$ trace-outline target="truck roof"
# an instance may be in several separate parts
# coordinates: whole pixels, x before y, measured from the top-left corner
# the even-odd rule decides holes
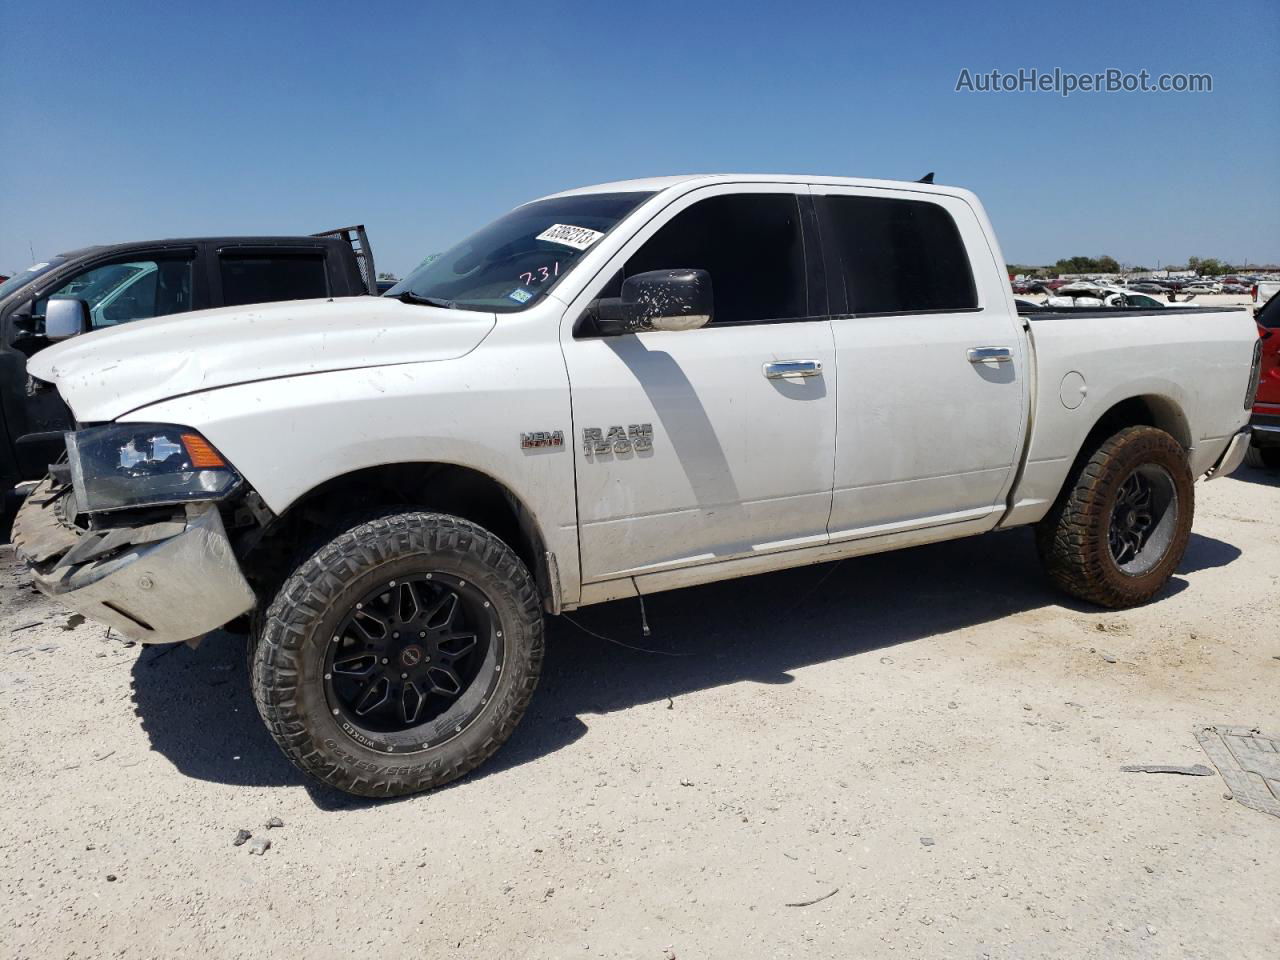
[[[800,174],[719,173],[715,174],[690,174],[616,181],[590,185],[559,192],[539,199],[596,193],[657,192],[674,187],[692,184],[711,185],[722,183],[814,183],[836,186],[871,187],[886,189],[906,189],[920,192],[953,195],[969,193],[961,188],[915,181],[823,176]]]
[[[222,243],[274,245],[295,245],[302,243],[321,245],[330,242],[333,238],[319,237],[304,235],[259,236],[243,235],[228,235],[179,238],[122,242],[111,244],[92,245],[60,253],[59,256],[68,260],[84,256],[113,251],[126,251],[130,248],[146,248],[190,246],[199,243]]]

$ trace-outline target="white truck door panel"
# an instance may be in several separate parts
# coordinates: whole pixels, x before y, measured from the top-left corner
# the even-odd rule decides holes
[[[833,290],[833,331],[841,377],[837,399],[837,449],[830,533],[833,540],[934,524],[994,516],[1011,483],[1025,428],[1028,358],[1019,319],[1009,311],[1003,274],[996,268],[979,221],[964,200],[900,191],[873,191],[814,186],[815,194],[873,200],[869,209],[846,203],[840,210],[818,198]],[[957,279],[966,250],[972,259],[972,287]],[[913,247],[922,237],[935,247]]]
[[[944,314],[925,317],[841,318],[833,322],[841,371],[837,464],[830,529],[833,537],[879,527],[977,518],[994,510],[1010,478],[1022,431],[1023,357],[1017,340],[981,314]],[[977,346],[1008,347],[1013,361],[970,363],[967,352]]]
[[[797,192],[806,188],[775,184],[736,184],[695,191],[678,199],[632,237],[567,312],[561,338],[571,385],[581,553],[584,580],[602,580],[826,542],[834,458],[836,367],[830,322],[821,306],[814,310]],[[716,316],[710,326],[690,331],[650,331],[613,337],[595,336],[578,322],[588,302],[637,271],[700,268],[711,274]]]
[[[744,555],[751,552],[826,542],[833,459],[835,359],[829,323],[817,321],[642,334],[566,343],[573,397],[581,553],[585,579],[601,579]],[[767,379],[765,365],[787,360],[815,360],[823,367],[820,376]],[[633,441],[642,425],[651,429],[651,450],[637,450]],[[598,446],[618,445],[611,434],[621,440],[621,452],[596,452]],[[602,442],[585,442],[587,431],[599,431]]]

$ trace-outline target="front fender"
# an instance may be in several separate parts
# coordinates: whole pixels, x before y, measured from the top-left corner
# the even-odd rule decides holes
[[[175,423],[197,427],[278,515],[326,481],[367,468],[399,463],[434,462],[464,466],[487,475],[513,492],[528,510],[558,564],[566,603],[577,602],[579,575],[572,446],[523,448],[520,433],[544,430],[572,434],[567,377],[557,343],[547,344],[481,350],[456,360],[315,374],[233,386],[158,403],[131,413],[126,420]]]

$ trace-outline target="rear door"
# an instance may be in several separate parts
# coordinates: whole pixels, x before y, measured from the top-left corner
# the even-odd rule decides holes
[[[835,358],[823,283],[814,281],[805,249],[816,251],[816,239],[805,225],[808,197],[805,188],[781,184],[715,186],[679,198],[636,234],[571,308],[562,329],[562,345],[571,383],[581,556],[584,580],[602,580],[826,542],[834,455]],[[590,298],[618,295],[623,277],[653,269],[705,268],[711,275],[715,306],[714,322],[702,329],[678,332],[652,331],[601,338],[579,320]],[[784,375],[797,361],[809,375]]]
[[[996,265],[977,214],[961,199],[920,192],[814,186],[833,307],[833,331],[840,373],[837,401],[837,445],[830,533],[833,540],[980,518],[993,514],[1011,483],[1027,411],[1027,362],[1019,319],[1011,312],[1002,265]],[[986,260],[970,263],[969,251]]]

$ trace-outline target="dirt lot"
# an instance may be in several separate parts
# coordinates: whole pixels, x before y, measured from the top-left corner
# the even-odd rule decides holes
[[[1029,536],[1021,531],[663,595],[648,604],[654,637],[642,639],[633,602],[583,610],[577,620],[596,632],[675,655],[645,654],[591,638],[563,619],[551,625],[547,673],[528,717],[493,763],[452,788],[399,802],[365,803],[309,787],[275,750],[247,694],[241,639],[217,634],[200,648],[128,646],[91,622],[67,629],[67,614],[34,593],[6,547],[0,563],[0,714],[10,734],[0,747],[5,830],[0,835],[0,955],[7,957],[601,957],[1256,958],[1280,956],[1280,821],[1225,799],[1220,778],[1121,773],[1122,763],[1205,763],[1192,732],[1202,723],[1253,724],[1280,735],[1280,478],[1247,471],[1201,487],[1193,543],[1179,574],[1157,603],[1117,615],[1075,606],[1050,591],[1039,574]],[[231,843],[240,827],[273,841],[261,858]]]

